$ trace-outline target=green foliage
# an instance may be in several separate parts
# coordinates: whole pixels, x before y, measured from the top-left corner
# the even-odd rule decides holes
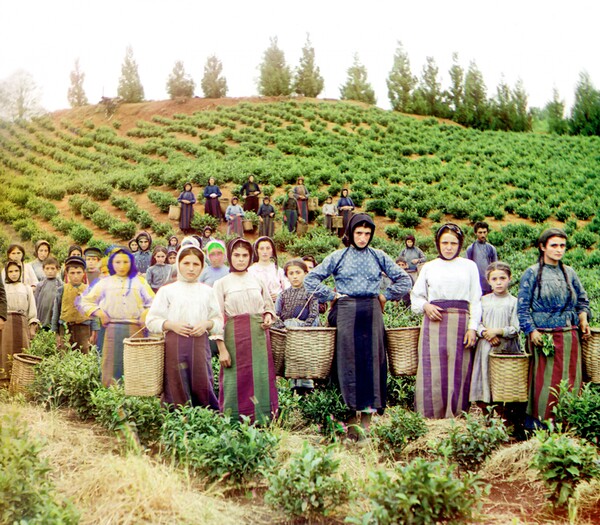
[[[265,495],[265,501],[274,508],[283,510],[285,514],[296,517],[301,516],[309,521],[320,516],[327,516],[339,506],[349,500],[351,483],[346,474],[338,475],[340,460],[334,457],[334,446],[330,446],[324,449],[316,449],[305,441],[302,450],[293,456],[289,464],[270,476],[268,480],[269,487]]]
[[[371,510],[363,515],[350,518],[348,522],[361,525],[390,525],[398,523],[415,524],[433,524],[437,523],[460,524],[470,521],[481,508],[481,498],[486,493],[486,489],[475,475],[468,474],[461,478],[456,475],[454,465],[447,465],[439,461],[429,462],[422,458],[417,458],[405,466],[397,466],[392,474],[382,470],[369,473],[368,482],[364,486],[369,499]]]
[[[550,431],[541,430],[536,432],[536,438],[540,444],[532,461],[532,466],[538,470],[546,486],[549,490],[548,497],[558,506],[566,505],[579,482],[600,477],[600,460],[596,449],[590,444],[571,436]]]
[[[195,83],[191,77],[186,74],[183,63],[182,61],[177,61],[167,81],[166,88],[171,99],[189,99],[194,95]]]
[[[285,61],[285,57],[283,52],[278,46],[278,40],[276,36],[270,39],[270,45],[264,53],[263,57],[263,61],[260,66],[260,75],[258,83],[258,89],[261,96],[288,96],[291,92],[291,72]]]
[[[421,325],[422,317],[421,315],[413,313],[411,309],[400,302],[388,301],[385,306],[383,316],[384,324],[386,328],[417,327]]]
[[[82,224],[77,224],[71,228],[69,233],[74,242],[79,245],[83,245],[87,244],[92,237],[94,233]]]
[[[414,407],[415,381],[415,376],[406,376],[394,377],[390,374],[388,374],[387,381],[387,403],[388,407],[398,406],[411,411]]]
[[[412,92],[417,83],[417,79],[412,74],[410,67],[410,61],[408,55],[404,50],[401,42],[399,42],[394,56],[393,66],[386,81],[388,90],[388,96],[393,110],[407,113],[412,111]]]
[[[219,224],[219,220],[211,215],[207,214],[201,214],[195,213],[192,219],[191,226],[193,229],[201,232],[206,226],[210,226],[213,230],[213,231],[217,231]]]
[[[138,67],[136,62],[133,57],[133,51],[131,46],[127,46],[125,58],[121,68],[121,75],[119,79],[119,83],[117,92],[119,97],[125,102],[132,103],[140,102],[144,100],[144,90],[139,77]]]
[[[573,134],[587,135],[588,136],[593,135],[600,136],[600,92],[594,86],[588,73],[586,72],[581,72],[575,92],[575,100],[571,112],[571,118],[569,122],[570,132]]]
[[[410,441],[414,440],[426,434],[428,430],[425,420],[421,414],[398,407],[394,407],[387,410],[387,417],[378,419],[371,427],[371,434],[376,440],[378,448],[384,456],[398,460],[402,451]]]
[[[122,222],[118,221],[111,224],[108,230],[110,234],[122,240],[128,240],[134,237],[137,229],[135,222]]]
[[[343,100],[354,100],[371,104],[375,104],[376,102],[374,91],[367,78],[367,71],[364,65],[361,64],[357,55],[355,53],[353,64],[347,71],[347,78],[346,82],[340,89],[340,98]],[[353,195],[353,201],[355,196]]]
[[[38,330],[35,336],[31,341],[30,346],[26,353],[44,358],[54,356],[57,352],[56,335],[54,332],[43,330]]]
[[[501,419],[489,416],[483,417],[476,417],[470,414],[465,414],[466,423],[464,427],[454,422],[448,437],[441,440],[437,445],[439,454],[444,457],[453,461],[466,471],[476,471],[485,460],[503,443],[508,442],[508,433]]]
[[[167,213],[171,205],[177,205],[177,200],[171,193],[155,190],[150,190],[147,194],[149,200],[157,206],[162,213]]]
[[[299,257],[306,255],[312,255],[319,261],[339,247],[340,239],[334,235],[323,227],[316,227],[311,229],[302,237],[297,237],[293,234],[293,241],[286,246],[287,251],[293,255]],[[285,236],[283,233],[278,239]]]
[[[300,410],[303,417],[307,423],[318,425],[318,429],[321,434],[329,439],[333,439],[345,435],[345,428],[343,422],[350,418],[352,414],[344,402],[340,392],[335,386],[331,385],[323,388],[316,388],[310,395],[300,398],[299,403]]]
[[[201,83],[203,93],[206,98],[218,98],[225,97],[228,89],[226,79],[222,75],[222,64],[218,58],[214,55],[210,55],[207,59],[204,69],[204,74]]]
[[[405,210],[397,213],[397,222],[401,225],[406,228],[413,228],[417,226],[421,223],[421,219],[418,213],[412,210]]]
[[[598,446],[600,446],[600,386],[592,383],[586,383],[579,393],[570,389],[567,381],[562,381],[559,387],[558,400],[553,409],[555,423],[562,426],[580,437],[588,440]]]
[[[75,508],[69,503],[59,497],[50,478],[50,470],[47,460],[42,458],[42,444],[29,436],[28,432],[22,428],[15,414],[6,414],[0,420],[0,495],[0,522],[8,524],[29,524],[33,525],[60,524],[68,525],[79,523],[79,517]]]

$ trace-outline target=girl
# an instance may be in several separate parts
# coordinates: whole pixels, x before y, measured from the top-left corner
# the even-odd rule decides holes
[[[274,242],[268,237],[261,237],[255,241],[253,248],[253,263],[248,272],[262,282],[266,287],[274,303],[278,295],[291,285],[285,276],[284,271],[278,267],[276,248]]]
[[[284,265],[283,271],[291,286],[283,291],[277,298],[275,305],[275,309],[278,319],[273,326],[277,328],[318,326],[319,322],[319,313],[318,300],[314,296],[307,293],[304,284],[304,279],[308,271],[306,264],[300,259],[292,259]]]
[[[200,248],[204,250],[205,250],[208,243],[214,240],[213,233],[213,228],[208,225],[203,228],[203,233],[201,239]]]
[[[131,239],[128,244],[129,250],[132,254],[134,254],[139,250],[139,246],[137,240],[137,238],[133,238],[135,239]]]
[[[299,217],[302,218],[305,223],[308,223],[309,219],[308,206],[308,201],[309,193],[304,183],[304,177],[298,177],[296,187],[295,185],[293,189],[294,197],[298,203]]]
[[[412,235],[407,235],[405,242],[405,248],[401,251],[399,255],[405,258],[408,266],[407,271],[414,283],[416,280],[418,273],[419,265],[420,265],[426,262],[426,257],[422,250],[415,246],[415,237]]]
[[[274,208],[270,203],[270,197],[265,197],[258,211],[259,220],[260,220],[259,232],[259,236],[273,237],[274,231],[274,220],[275,212]]]
[[[474,344],[476,340],[476,331],[481,319],[481,290],[476,263],[459,256],[465,235],[456,224],[448,223],[439,228],[435,236],[436,247],[439,255],[437,259],[425,263],[414,285],[411,295],[411,309],[416,313],[425,314],[419,339],[418,364],[415,392],[415,409],[427,418],[445,418],[454,417],[468,410]]]
[[[149,233],[144,230],[137,235],[136,240],[139,247],[138,251],[133,255],[138,272],[143,275],[146,273],[151,264],[152,254],[152,239]]]
[[[482,310],[482,320],[477,330],[479,338],[475,353],[469,398],[471,402],[481,402],[488,404],[492,402],[488,363],[490,352],[514,354],[521,353],[518,340],[519,324],[517,313],[517,299],[508,292],[511,276],[511,268],[504,262],[495,262],[488,266],[486,272],[486,278],[493,292],[481,298]]]
[[[178,250],[171,247],[168,248],[167,257],[167,263],[170,265],[175,265],[176,261],[177,251]]]
[[[168,239],[168,245],[167,247],[168,249],[173,248],[176,252],[179,247],[179,241],[177,236],[173,235]]]
[[[239,237],[243,237],[243,227],[242,220],[244,216],[244,211],[241,206],[238,205],[239,199],[236,197],[232,197],[231,204],[227,207],[225,215],[226,220],[228,224],[227,231],[227,235],[238,235]]]
[[[574,391],[579,391],[582,379],[582,367],[578,328],[585,340],[592,335],[588,320],[590,316],[589,302],[588,297],[575,271],[561,262],[566,250],[566,233],[556,227],[543,231],[538,240],[539,259],[537,263],[527,269],[521,278],[518,299],[518,316],[521,328],[527,336],[527,348],[534,358],[530,367],[529,390],[529,398],[527,414],[535,419],[537,423],[551,418],[552,408],[556,401],[553,389],[557,389],[561,380],[566,380]],[[544,343],[543,334],[553,342],[551,350]]]
[[[205,199],[205,213],[214,217],[220,221],[222,220],[222,214],[219,199],[222,195],[220,188],[215,184],[215,179],[211,176],[207,185],[204,190],[203,195]]]
[[[295,232],[298,218],[298,214],[299,206],[297,201],[294,195],[293,191],[289,191],[287,198],[284,203],[283,208],[284,216],[284,220],[287,224],[288,230],[290,232]]]
[[[257,183],[254,182],[254,176],[250,175],[247,182],[242,186],[241,191],[241,196],[245,196],[243,211],[253,211],[255,214],[258,210],[259,204],[258,196],[260,193],[260,188]]]
[[[231,416],[236,420],[241,414],[259,422],[271,419],[278,411],[278,400],[275,382],[275,375],[268,329],[272,324],[275,314],[272,300],[264,284],[248,273],[252,252],[252,246],[248,241],[238,238],[231,241],[226,248],[230,267],[230,274],[215,282],[213,287],[226,321],[223,336],[216,336],[220,361],[222,365],[220,377],[219,408],[222,412],[231,412]]]
[[[44,280],[45,276],[43,269],[43,264],[46,259],[50,254],[51,249],[48,241],[44,240],[38,240],[34,246],[34,254],[36,258],[31,264],[31,266],[39,282],[40,281]]]
[[[162,246],[157,246],[153,251],[151,260],[151,264],[146,273],[146,280],[148,284],[152,289],[155,294],[159,288],[169,282],[172,274],[173,268],[170,264],[166,264],[167,256],[168,253],[166,248]]]
[[[16,262],[21,266],[20,279],[26,285],[30,287],[35,287],[39,281],[30,263],[24,263],[24,259],[25,251],[22,245],[16,244],[10,244],[7,250],[7,260],[10,262]],[[6,276],[5,269],[3,269],[2,276],[6,283]]]
[[[22,283],[22,266],[18,261],[9,260],[5,267],[5,287],[7,306],[7,318],[3,328],[0,332],[0,380],[10,379],[10,356],[30,347],[30,338],[34,337],[38,323],[37,312],[32,287]]]
[[[328,196],[325,203],[322,208],[322,212],[324,216],[324,227],[330,231],[333,231],[333,217],[338,214],[337,206],[334,204],[331,196]]]
[[[338,200],[337,205],[338,212],[341,212],[343,219],[343,227],[339,230],[338,235],[341,237],[343,237],[348,226],[349,221],[355,206],[352,200],[349,196],[349,190],[346,188],[344,188],[341,193],[340,199]]]
[[[204,266],[204,256],[199,246],[188,245],[181,250],[177,257],[177,281],[161,288],[158,292],[149,311],[146,322],[148,329],[154,333],[165,332],[165,365],[163,402],[180,406],[189,403],[193,405],[218,409],[218,402],[213,389],[213,375],[211,363],[211,355],[208,343],[208,335],[222,334],[223,320],[219,304],[212,289],[206,285],[198,282],[198,278]]]
[[[191,228],[191,222],[193,218],[194,212],[193,206],[196,202],[196,198],[192,191],[192,184],[188,181],[184,186],[183,190],[177,199],[181,206],[180,223],[179,221],[180,228],[184,233],[188,233]]]
[[[111,253],[108,260],[108,268],[110,276],[98,281],[81,296],[77,305],[80,312],[90,317],[97,317],[102,325],[98,337],[98,349],[102,356],[102,382],[106,387],[123,376],[123,340],[140,331],[153,298],[154,294],[147,284],[139,278],[133,255],[127,250],[123,248],[118,248]]]

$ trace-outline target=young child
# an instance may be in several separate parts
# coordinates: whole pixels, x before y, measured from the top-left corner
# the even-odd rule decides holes
[[[92,285],[101,275],[101,265],[102,253],[100,249],[95,247],[89,247],[84,250],[85,268],[85,280],[88,284]]]
[[[128,246],[131,253],[135,255],[139,250],[139,246],[136,238],[129,240]]]
[[[511,295],[508,291],[511,278],[511,271],[509,266],[502,262],[494,262],[487,267],[486,278],[493,292],[482,297],[482,320],[477,331],[479,338],[475,353],[469,398],[471,402],[477,402],[483,406],[492,402],[488,363],[490,352],[514,354],[521,353],[518,336],[519,330],[519,322],[517,314],[517,298]]]
[[[89,317],[97,317],[102,324],[98,337],[98,348],[102,355],[102,382],[107,387],[123,376],[123,340],[139,332],[143,325],[148,310],[152,302],[154,294],[148,285],[139,277],[133,254],[124,248],[118,248],[109,255],[108,266],[110,276],[99,280],[81,296],[80,300],[76,303],[80,312]]]
[[[213,240],[206,245],[206,252],[210,262],[210,265],[206,265],[199,278],[199,282],[204,283],[212,287],[217,280],[225,276],[229,273],[229,267],[225,265],[226,255],[226,248],[224,243],[219,240]]]
[[[304,279],[308,271],[306,264],[300,259],[292,259],[284,265],[283,271],[292,286],[283,291],[277,298],[275,305],[275,310],[278,318],[274,325],[277,328],[318,326],[319,321],[318,312],[318,300],[313,296],[307,293],[304,287]]]
[[[99,323],[78,311],[77,305],[79,298],[88,288],[88,284],[84,283],[86,263],[81,257],[71,256],[65,261],[65,266],[68,282],[59,288],[54,303],[51,327],[53,332],[57,333],[57,346],[62,347],[65,334],[68,330],[73,348],[77,348],[83,353],[88,353],[90,344],[95,344],[99,327]]]
[[[22,245],[16,244],[10,244],[7,250],[7,260],[16,262],[20,265],[22,270],[20,276],[21,282],[31,287],[35,287],[39,281],[31,265],[31,264],[24,262],[25,251]],[[6,273],[4,268],[1,274],[6,283]]]
[[[30,340],[35,334],[38,321],[35,301],[32,288],[22,282],[22,266],[20,262],[9,260],[5,267],[5,286],[7,306],[7,319],[0,333],[0,380],[5,381],[10,379],[10,365],[9,356],[19,352],[30,347]]]
[[[152,245],[152,240],[150,234],[146,232],[142,232],[135,238],[140,249],[134,254],[135,264],[137,269],[140,274],[144,275],[150,266],[151,264],[152,253],[151,249]]]
[[[152,255],[151,264],[146,273],[146,280],[148,284],[156,294],[156,292],[160,287],[170,282],[173,268],[170,264],[166,264],[167,256],[168,253],[166,248],[162,246],[157,246],[154,250]]]
[[[78,245],[69,245],[67,252],[67,258],[74,256],[81,257],[83,256],[83,252],[82,248]],[[66,273],[66,269],[63,265],[61,272],[61,278],[63,282],[68,282],[68,278]],[[84,276],[84,282],[87,283],[87,280]]]
[[[333,202],[332,196],[328,196],[325,203],[323,204],[322,211],[324,218],[324,227],[328,229],[329,231],[333,232],[333,217],[337,216],[338,212],[337,207]]]
[[[43,264],[46,259],[50,254],[50,245],[48,241],[41,239],[35,242],[34,248],[35,260],[30,264],[39,281],[42,281],[45,277],[43,268]]]
[[[197,281],[203,267],[204,256],[199,246],[187,245],[179,253],[176,265],[178,281],[160,288],[150,308],[146,321],[148,329],[154,333],[165,332],[165,363],[164,402],[176,405],[190,403],[194,406],[209,407],[218,410],[218,402],[213,389],[213,375],[211,363],[211,354],[208,348],[208,335],[223,334],[223,317],[214,291],[208,286]]]
[[[268,237],[260,237],[255,242],[253,246],[253,265],[248,269],[248,273],[252,275],[265,284],[274,303],[282,291],[291,286],[282,269],[278,267],[276,248],[273,240]]]
[[[179,247],[179,241],[177,236],[176,235],[172,235],[168,240],[168,244],[167,249],[170,251],[171,248],[173,248],[176,252]]]
[[[167,263],[173,266],[176,262],[177,253],[177,249],[171,248],[173,247],[168,247],[167,256]]]
[[[231,203],[227,208],[225,214],[225,218],[228,224],[227,229],[227,235],[236,235],[240,237],[244,236],[242,220],[244,216],[244,212],[243,208],[239,204],[239,199],[236,197],[232,197]]]
[[[51,330],[54,302],[62,283],[58,277],[59,269],[59,263],[54,257],[49,256],[44,259],[43,268],[45,277],[36,287],[34,291],[34,295],[37,311],[37,316],[40,322],[41,329]]]

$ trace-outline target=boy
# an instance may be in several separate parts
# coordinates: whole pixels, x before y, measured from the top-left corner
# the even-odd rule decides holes
[[[474,226],[474,232],[477,238],[475,242],[466,249],[466,257],[476,263],[480,278],[480,283],[483,295],[493,292],[486,278],[486,270],[489,264],[498,261],[497,253],[494,246],[487,242],[487,238],[489,230],[489,225],[485,222],[476,222]]]
[[[84,255],[86,266],[85,273],[88,285],[92,285],[96,279],[100,277],[101,273],[101,263],[102,253],[99,248],[93,247],[89,247],[84,250]]]
[[[57,260],[52,256],[48,256],[42,263],[43,270],[45,277],[34,289],[34,296],[37,308],[37,315],[40,323],[40,327],[45,330],[51,330],[52,316],[55,299],[62,284],[61,280],[58,278],[59,264]]]
[[[85,274],[86,264],[82,257],[72,256],[65,261],[65,268],[68,281],[59,289],[55,300],[52,321],[52,329],[57,335],[57,346],[62,346],[64,336],[67,329],[70,334],[73,348],[77,348],[84,353],[88,352],[90,343],[94,344],[99,327],[97,322],[80,313],[77,307],[80,296],[88,289],[88,285],[83,282]]]

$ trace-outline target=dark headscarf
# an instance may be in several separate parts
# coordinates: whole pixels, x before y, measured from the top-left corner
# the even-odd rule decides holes
[[[349,221],[348,226],[342,239],[343,244],[348,247],[352,245],[355,248],[361,250],[367,248],[373,239],[375,228],[375,224],[370,215],[363,213],[359,213],[352,216]],[[359,226],[368,227],[371,231],[369,241],[364,248],[358,248],[354,242],[354,229]]]
[[[567,236],[565,232],[561,229],[557,228],[550,228],[543,231],[540,235],[537,241],[538,252],[542,257],[544,252],[542,251],[541,246],[545,247],[549,239],[553,237],[558,237],[566,240]]]
[[[108,269],[111,276],[116,274],[113,264],[114,259],[116,255],[121,254],[125,254],[129,258],[130,262],[130,270],[128,276],[131,279],[137,275],[138,271],[135,263],[135,259],[133,255],[130,251],[126,249],[121,247],[116,249],[109,254],[108,265]]]
[[[251,265],[252,261],[253,248],[251,243],[245,239],[239,237],[230,241],[227,245],[227,258],[229,265],[229,271],[241,273],[247,271],[248,267]],[[239,247],[243,247],[247,249],[250,255],[248,262],[248,266],[243,270],[236,270],[231,262],[234,249]]]
[[[139,246],[139,239],[143,237],[147,238],[149,242],[148,250],[146,251],[150,251],[152,248],[152,238],[148,232],[146,231],[141,231],[136,237],[135,239],[138,244],[138,248]],[[140,249],[141,252],[141,246],[139,249]]]
[[[435,243],[439,258],[446,260],[452,260],[456,258],[460,255],[464,241],[464,234],[461,228],[457,225],[453,223],[446,223],[439,228],[436,234],[435,239]],[[440,248],[440,242],[441,236],[445,233],[450,233],[456,236],[459,242],[459,246],[457,251],[455,255],[450,259],[445,258],[442,254]]]

